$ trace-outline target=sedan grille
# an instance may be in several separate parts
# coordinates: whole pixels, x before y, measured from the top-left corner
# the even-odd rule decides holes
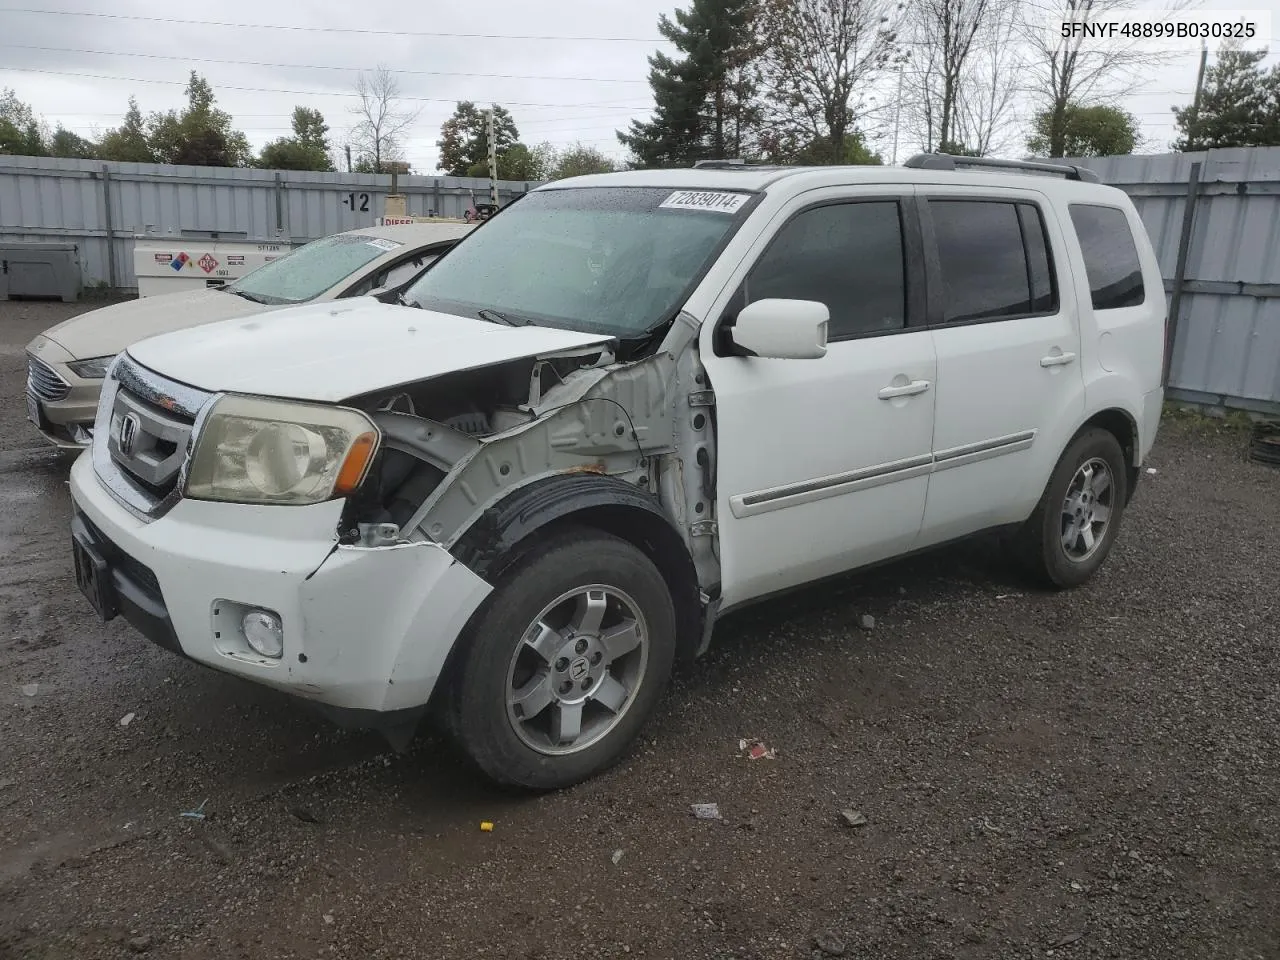
[[[42,400],[48,402],[60,401],[66,397],[71,386],[49,366],[42,361],[28,354],[28,370],[27,387],[30,392]]]

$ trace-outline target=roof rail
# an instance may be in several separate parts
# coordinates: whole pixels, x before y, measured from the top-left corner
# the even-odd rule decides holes
[[[964,167],[974,167],[1059,175],[1071,180],[1086,182],[1101,182],[1095,171],[1080,166],[1039,161],[1028,161],[1006,160],[984,157],[969,157],[938,153],[922,153],[911,157],[904,163],[904,167],[921,169],[954,170]]]
[[[693,166],[696,169],[702,168],[709,169],[727,169],[744,167],[747,165],[745,159],[705,159],[696,161]]]

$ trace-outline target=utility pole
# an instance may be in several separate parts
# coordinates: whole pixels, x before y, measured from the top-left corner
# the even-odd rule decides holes
[[[487,131],[491,202],[496,209],[498,202],[496,142],[496,123],[495,119],[496,103],[487,113]]]
[[[348,143],[345,147],[346,164],[347,172],[350,173],[352,169],[351,147]]]
[[[903,90],[903,76],[907,60],[905,55],[898,60],[898,73],[897,96],[894,111],[894,129],[891,165],[897,164],[901,109]]]
[[[1204,78],[1206,70],[1208,53],[1207,40],[1202,41],[1202,46],[1197,77],[1192,108],[1192,120],[1189,130],[1191,134],[1198,137],[1198,126]],[[1192,140],[1192,135],[1187,138]]]

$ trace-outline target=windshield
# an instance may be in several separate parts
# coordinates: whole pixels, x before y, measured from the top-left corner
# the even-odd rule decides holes
[[[378,257],[402,245],[398,242],[360,234],[338,234],[311,242],[274,261],[268,263],[223,288],[227,292],[268,304],[289,304],[306,302],[317,297]]]
[[[642,335],[675,314],[717,248],[744,218],[751,194],[722,191],[692,191],[667,188],[608,187],[551,189],[532,192],[475,231],[404,293],[406,303],[459,315],[501,314],[512,320],[627,337]]]

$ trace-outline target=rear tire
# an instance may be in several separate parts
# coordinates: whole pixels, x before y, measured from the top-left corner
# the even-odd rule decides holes
[[[665,580],[650,558],[630,543],[600,531],[575,528],[533,548],[505,572],[460,639],[462,645],[448,700],[449,726],[460,748],[488,778],[502,785],[538,790],[564,788],[604,771],[622,757],[661,698],[672,669],[676,647],[676,611]]]
[[[1090,579],[1109,554],[1119,531],[1128,493],[1128,469],[1122,449],[1113,433],[1093,426],[1080,432],[1070,443],[1055,468],[1036,509],[1015,536],[1013,550],[1029,573],[1042,584],[1058,589],[1077,587]]]

